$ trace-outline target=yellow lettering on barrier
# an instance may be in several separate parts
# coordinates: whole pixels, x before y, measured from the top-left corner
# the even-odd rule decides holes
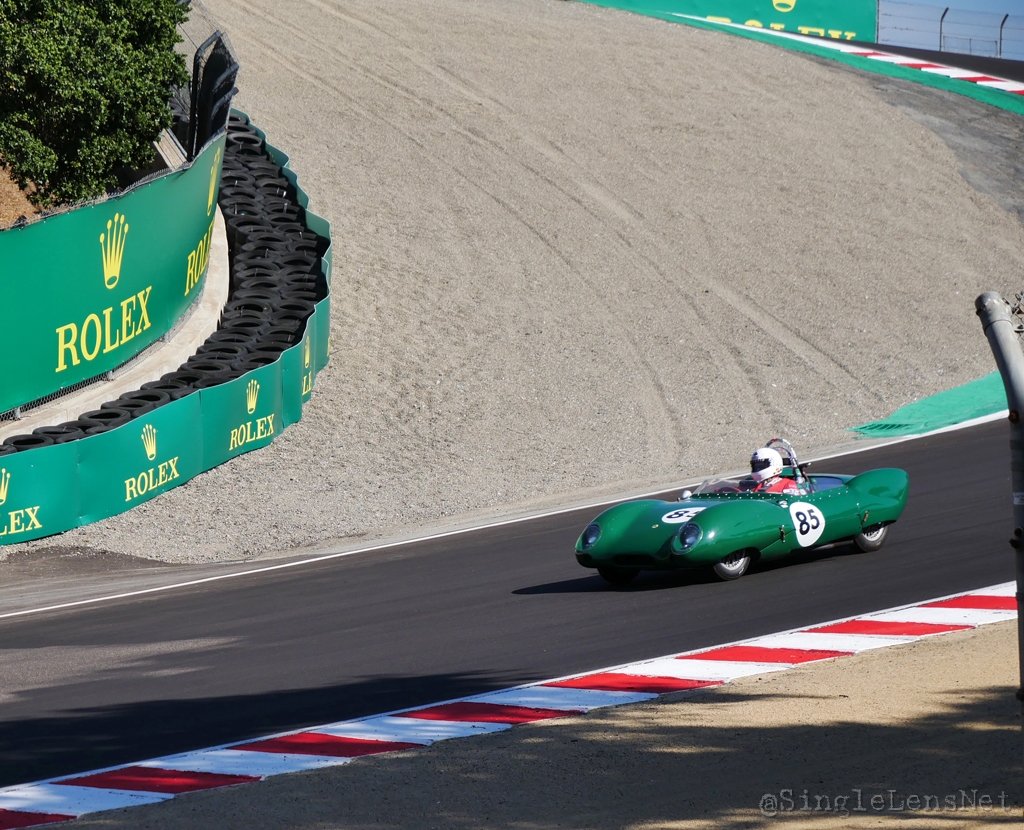
[[[88,361],[93,360],[99,353],[101,345],[102,333],[101,324],[98,315],[94,314],[89,314],[83,324],[81,332],[81,348],[82,356]],[[87,340],[91,323],[95,327],[95,347],[91,349],[87,344]]]
[[[148,308],[147,306],[152,287],[150,286],[137,294],[139,300],[140,316],[138,331],[144,331],[151,327],[151,323],[148,314]]]
[[[25,507],[25,513],[29,518],[30,522],[26,529],[28,531],[35,529],[41,529],[41,524],[37,518],[37,513],[39,509],[39,505],[34,507]]]
[[[104,317],[105,345],[103,350],[104,354],[108,353],[119,346],[121,334],[119,330],[116,340],[111,344],[111,313],[114,308],[111,307],[103,310]]]
[[[188,255],[185,291],[183,295],[187,296],[198,283],[207,268],[209,262],[210,248],[214,226],[215,222],[211,221],[209,228],[199,242],[195,250]]]
[[[58,364],[55,371],[58,372],[65,370],[67,366],[65,362],[65,352],[70,351],[73,366],[77,366],[80,362],[75,342],[76,344],[78,333],[78,329],[76,324],[72,323],[56,329],[58,340]],[[66,339],[64,335],[70,331],[70,338]]]
[[[42,525],[38,518],[39,506],[34,506],[8,512],[0,533],[0,537],[19,534],[42,528]]]
[[[112,328],[114,306],[87,315],[80,329],[76,323],[70,323],[55,329],[58,342],[58,358],[55,373],[67,370],[69,356],[71,366],[79,366],[82,357],[87,361],[92,361],[102,352],[106,354],[115,350],[152,326],[148,310],[148,302],[152,290],[150,286],[121,301],[120,328]]]
[[[218,165],[221,159],[222,151],[218,148],[214,157],[210,172],[210,178],[208,196],[208,200],[207,215],[209,216],[213,207],[215,191],[218,179]]]
[[[177,456],[124,481],[126,492],[125,502],[130,502],[161,486],[179,478],[179,473],[177,469],[177,462],[179,458]]]
[[[38,518],[39,505],[7,512],[0,534],[0,537],[28,532],[35,529],[43,528]],[[8,498],[12,476],[5,468],[0,468],[0,504],[4,504]]]
[[[836,39],[855,40],[856,32],[833,29],[827,30],[821,27],[797,26],[796,28],[799,33],[806,35],[814,35]],[[795,3],[777,0],[773,4],[776,10],[783,12],[788,12],[793,10]],[[706,16],[708,21],[728,24],[732,22],[730,18],[715,16]],[[755,18],[746,21],[743,25],[754,28],[764,28],[764,24]],[[780,32],[786,30],[786,25],[782,23],[768,23],[769,28]]]
[[[134,295],[129,298],[121,302],[122,315],[121,332],[122,344],[127,342],[134,338],[136,332],[133,317],[134,310],[136,303],[136,296]]]
[[[195,267],[197,259],[197,255],[195,251],[189,253],[188,257],[185,294],[187,296],[193,285],[198,281],[195,275]]]
[[[231,430],[229,446],[230,452],[249,443],[261,440],[274,435],[274,421],[275,415],[272,414],[255,420],[255,430],[252,421],[246,422]]]

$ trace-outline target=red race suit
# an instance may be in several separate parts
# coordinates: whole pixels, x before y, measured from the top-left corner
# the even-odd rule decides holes
[[[760,483],[754,488],[754,492],[771,493],[777,493],[791,495],[801,495],[804,491],[793,479],[777,476]]]

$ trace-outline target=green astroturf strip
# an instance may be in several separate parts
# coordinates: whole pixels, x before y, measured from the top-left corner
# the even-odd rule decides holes
[[[933,395],[900,408],[887,418],[850,428],[865,437],[878,437],[915,435],[999,412],[1007,408],[1007,400],[1003,384],[998,371],[958,387]]]
[[[899,78],[970,97],[989,105],[1024,116],[1024,96],[982,86],[971,82],[949,78],[920,70],[847,54],[818,45],[812,40],[796,40],[779,37],[753,27],[739,27],[644,7],[631,0],[580,0],[593,5],[627,11],[642,15],[703,29],[715,30],[836,61],[869,72]],[[880,51],[886,50],[883,44],[875,44]]]

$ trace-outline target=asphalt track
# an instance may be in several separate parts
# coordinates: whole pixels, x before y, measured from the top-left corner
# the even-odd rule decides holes
[[[574,538],[595,512],[591,509],[178,590],[0,621],[0,787],[326,722],[422,704],[520,683],[745,638],[1011,580],[1014,570],[1007,540],[1011,522],[1006,424],[998,422],[873,449],[822,463],[818,471],[856,472],[880,466],[901,466],[910,473],[911,495],[906,512],[882,551],[860,555],[843,545],[756,570],[734,583],[719,583],[699,574],[644,574],[632,585],[618,590],[574,564]]]

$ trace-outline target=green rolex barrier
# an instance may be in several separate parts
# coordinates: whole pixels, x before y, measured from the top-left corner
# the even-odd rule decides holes
[[[123,511],[144,502],[203,471],[202,443],[197,441],[203,421],[201,394],[194,394],[152,411],[147,417],[136,419],[116,429],[64,445],[78,447],[77,476],[81,485],[77,524],[87,524]],[[23,453],[48,452],[49,447]]]
[[[43,537],[121,513],[243,453],[269,445],[286,426],[301,419],[303,403],[310,398],[317,373],[327,364],[329,353],[330,291],[307,321],[304,338],[273,363],[251,371],[230,382],[200,390],[109,431],[75,441],[0,457],[0,544],[10,544]],[[288,158],[268,144],[268,149],[297,188],[301,206],[308,207],[308,198],[287,166]],[[307,210],[307,226],[330,240],[330,223]],[[329,286],[332,255],[330,246],[321,261]]]
[[[282,359],[253,371],[234,382],[202,390],[202,409],[203,463],[207,470],[243,453],[269,444],[282,427]]]
[[[207,269],[225,140],[223,134],[209,144],[191,166],[138,186],[125,194],[0,233],[0,346],[0,412],[7,411],[116,368],[167,333],[200,293]]]
[[[593,4],[650,15],[687,15],[706,19],[711,21],[742,24],[752,27],[839,39],[872,42],[876,40],[877,12],[875,0],[753,0],[584,0]]]
[[[79,525],[79,503],[78,448],[72,443],[0,457],[0,544],[9,544],[41,537]]]

